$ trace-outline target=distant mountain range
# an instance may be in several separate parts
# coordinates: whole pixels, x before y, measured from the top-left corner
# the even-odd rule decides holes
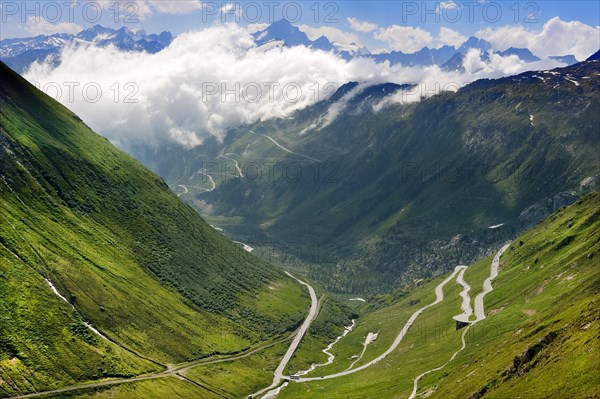
[[[379,63],[388,61],[391,65],[416,66],[426,66],[437,65],[446,70],[464,70],[462,63],[467,52],[472,49],[480,50],[484,61],[488,60],[489,53],[493,51],[492,44],[483,39],[471,36],[460,47],[445,45],[438,48],[425,47],[413,53],[405,53],[401,51],[393,51],[374,54],[364,47],[356,43],[346,44],[333,42],[325,36],[321,36],[315,40],[311,40],[306,33],[283,18],[271,24],[265,29],[252,34],[257,47],[267,51],[277,48],[303,46],[328,52],[332,52],[347,60],[359,57],[370,58]],[[95,25],[74,35],[61,33],[48,36],[42,35],[26,38],[5,39],[0,41],[0,59],[17,72],[22,73],[34,62],[48,60],[55,65],[60,64],[60,52],[65,46],[93,44],[104,47],[112,45],[124,51],[156,53],[168,46],[173,40],[172,34],[168,32],[158,34],[146,34],[143,30],[133,31],[125,27],[116,30],[99,25]],[[494,51],[504,57],[514,55],[526,63],[540,61],[539,57],[532,53],[529,49],[511,47],[502,51]],[[572,55],[558,55],[547,57],[571,65],[579,61]]]
[[[414,53],[405,53],[401,51],[395,51],[372,54],[369,50],[354,43],[347,45],[332,42],[323,35],[314,41],[310,40],[306,34],[288,21],[284,19],[273,23],[263,30],[253,34],[257,46],[270,50],[275,47],[290,47],[301,45],[325,51],[333,51],[347,60],[357,57],[371,58],[378,62],[388,62],[392,65],[400,64],[404,66],[425,66],[436,65],[441,66],[445,69],[462,69],[462,61],[467,52],[472,49],[480,50],[484,61],[488,59],[488,53],[493,50],[492,44],[483,39],[471,36],[460,47],[445,45],[438,48],[425,47]],[[515,55],[521,60],[528,63],[541,60],[528,49],[511,47],[503,51],[495,51],[498,55],[505,56]],[[571,66],[579,61],[572,55],[549,56]]]
[[[125,27],[116,30],[99,25],[95,25],[76,34],[76,35],[60,33],[48,36],[43,35],[27,38],[21,38],[5,39],[0,41],[0,60],[17,72],[22,73],[34,62],[38,61],[49,60],[56,65],[60,62],[60,53],[63,48],[70,45],[86,45],[93,44],[103,47],[113,45],[122,51],[130,51],[156,53],[168,46],[173,40],[172,34],[166,31],[159,34],[146,34],[142,29],[135,32]]]

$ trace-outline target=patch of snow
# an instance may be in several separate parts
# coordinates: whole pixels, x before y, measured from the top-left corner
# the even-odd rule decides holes
[[[244,243],[237,241],[232,241],[235,243],[242,245],[244,250],[246,250],[247,252],[251,252],[255,249],[254,248]]]
[[[354,298],[350,298],[349,301],[355,301],[366,302],[366,300],[362,298],[358,297]]]
[[[367,345],[375,341],[378,337],[378,332],[372,333],[374,332],[369,332],[365,340],[365,345]]]
[[[75,307],[63,296],[60,293],[57,289],[49,279],[44,278],[44,279],[54,293],[64,301],[70,305],[77,313],[79,313]],[[85,324],[87,328],[100,337],[107,340],[109,339],[105,336],[95,328],[88,322],[84,320],[84,324]]]
[[[54,293],[64,301],[70,304],[68,300],[63,296],[60,293],[57,289],[49,279],[44,278],[44,279]]]
[[[567,77],[565,77],[565,81],[566,80],[576,85],[577,86],[581,85],[576,81]]]

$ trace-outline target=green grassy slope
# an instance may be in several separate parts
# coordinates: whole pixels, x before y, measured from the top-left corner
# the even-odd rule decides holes
[[[560,211],[516,240],[511,249],[502,259],[504,267],[494,285],[498,288],[489,295],[488,306],[496,310],[498,322],[502,329],[499,337],[482,342],[478,348],[470,347],[461,358],[463,363],[424,380],[424,388],[434,388],[434,398],[462,397],[505,398],[526,394],[528,398],[561,398],[566,397],[597,398],[599,383],[596,370],[600,369],[600,314],[599,310],[600,290],[600,195],[595,193]]]
[[[164,365],[218,353],[237,352],[257,342],[293,329],[299,322],[308,302],[307,295],[296,283],[215,231],[188,206],[180,202],[162,180],[89,129],[78,117],[45,95],[0,63],[0,321],[0,397],[111,376],[124,376],[162,369]],[[44,278],[49,279],[70,303],[66,303],[53,293]],[[109,339],[100,338],[84,326],[87,320]]]
[[[600,296],[600,194],[592,193],[568,208],[562,209],[515,240],[501,259],[499,277],[493,282],[494,290],[485,298],[486,319],[471,327],[466,336],[467,348],[443,369],[426,376],[420,381],[417,397],[440,398],[563,398],[567,397],[596,398],[598,391],[597,371],[600,366],[600,347],[598,338],[600,331],[600,314],[597,309]],[[350,376],[301,384],[295,383],[284,389],[279,398],[407,398],[412,390],[413,379],[423,372],[442,365],[460,348],[460,330],[456,331],[452,316],[460,313],[459,285],[453,282],[445,287],[445,300],[422,314],[397,350],[378,364]],[[368,305],[375,306],[360,319],[355,330],[337,344],[332,351],[337,357],[333,365],[317,370],[312,377],[346,369],[352,355],[360,353],[364,337],[369,332],[380,331],[380,337],[367,349],[363,363],[386,350],[404,322],[416,309],[433,300],[433,289],[442,279],[438,278],[424,283],[390,306]],[[491,257],[470,266],[464,278],[473,287],[472,294],[476,294],[490,267]],[[290,373],[303,367],[307,359],[299,359],[301,364],[290,363]],[[321,360],[320,353],[313,358]]]
[[[143,381],[124,384],[113,387],[108,387],[100,389],[86,389],[75,392],[52,395],[45,397],[48,399],[90,399],[94,398],[129,399],[165,398],[182,399],[200,398],[205,399],[222,399],[223,396],[215,392],[210,388],[206,388],[174,376],[155,380]]]

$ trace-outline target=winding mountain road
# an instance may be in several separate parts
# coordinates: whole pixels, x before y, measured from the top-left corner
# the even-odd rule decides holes
[[[443,287],[449,282],[462,270],[467,268],[464,266],[457,266],[451,275],[443,281],[435,288],[436,300],[413,313],[400,332],[390,347],[382,354],[373,360],[356,368],[333,374],[320,377],[304,378],[294,379],[293,382],[305,382],[337,378],[358,372],[372,366],[382,360],[394,351],[399,345],[419,315],[427,309],[441,302],[444,298]]]
[[[463,313],[459,315],[452,317],[456,320],[463,323],[469,323],[471,315],[473,314],[473,310],[471,306],[471,299],[469,293],[471,287],[464,279],[464,274],[467,269],[465,268],[458,274],[456,279],[457,283],[463,287],[463,290],[460,294],[463,300],[461,307]]]
[[[239,177],[243,178],[244,176],[241,168],[238,161],[228,156],[227,155],[232,155],[230,154],[224,155],[220,155],[219,157],[233,161],[235,164],[236,169],[239,175]]]
[[[279,387],[283,381],[306,382],[336,378],[352,374],[372,366],[385,358],[397,348],[419,315],[425,310],[442,302],[444,298],[443,289],[447,283],[456,277],[456,281],[464,288],[460,295],[464,300],[461,306],[463,314],[455,317],[461,317],[467,320],[472,313],[469,294],[470,287],[464,280],[464,273],[467,266],[455,266],[454,272],[435,288],[436,299],[432,302],[413,313],[389,348],[380,356],[361,366],[333,374],[319,377],[290,379],[290,376],[284,376],[283,372],[318,313],[318,300],[314,288],[307,283],[298,279],[288,272],[286,274],[308,289],[311,299],[311,304],[309,312],[300,328],[290,336],[255,348],[244,353],[211,360],[206,359],[173,366],[162,372],[125,379],[115,379],[85,384],[76,385],[53,390],[13,396],[12,399],[23,399],[74,391],[86,388],[93,388],[161,378],[174,375],[185,379],[184,373],[191,368],[198,366],[231,361],[243,358],[262,350],[292,338],[292,343],[275,371],[272,384],[251,396],[255,398]],[[465,336],[470,326],[484,319],[485,315],[483,300],[486,295],[494,289],[491,283],[498,275],[500,257],[509,248],[510,243],[503,246],[495,256],[491,264],[490,274],[483,284],[484,291],[475,298],[475,310],[476,320],[467,322],[471,324],[462,332],[462,346],[445,364],[425,372],[416,377],[413,383],[413,391],[408,399],[414,399],[418,388],[418,381],[425,375],[440,370],[453,360],[466,346]],[[65,300],[55,288],[52,283],[46,280],[55,293]]]
[[[373,360],[356,368],[351,368],[342,372],[319,377],[286,379],[298,383],[323,380],[336,378],[352,374],[372,366],[382,360],[394,351],[399,345],[419,315],[427,309],[443,301],[444,297],[443,289],[446,284],[456,277],[456,282],[464,288],[460,294],[463,300],[461,307],[463,313],[453,318],[469,324],[462,333],[461,337],[462,345],[460,349],[456,351],[448,361],[442,365],[433,369],[427,371],[417,376],[413,382],[413,391],[408,399],[414,399],[418,388],[418,381],[424,376],[430,373],[441,370],[449,363],[454,360],[459,353],[465,349],[466,345],[465,336],[471,325],[485,318],[483,300],[486,295],[493,290],[491,281],[497,277],[498,273],[500,258],[510,245],[510,243],[503,246],[495,256],[491,264],[490,273],[489,277],[484,281],[483,286],[484,290],[475,299],[475,308],[476,320],[470,321],[470,317],[473,313],[471,306],[471,299],[469,295],[470,285],[464,280],[464,276],[467,266],[456,266],[452,274],[438,285],[435,289],[436,298],[435,301],[419,309],[410,317],[390,347],[382,354]]]
[[[177,195],[178,197],[182,195],[187,194],[189,192],[188,188],[184,185],[178,185],[175,187],[182,187],[185,191],[184,193],[178,194]]]
[[[476,296],[474,306],[475,304],[475,312],[476,320],[472,323],[475,323],[485,319],[484,302],[483,303],[484,298],[489,292],[493,291],[493,287],[490,282],[497,277],[498,273],[500,258],[510,245],[510,243],[503,246],[495,256],[491,264],[490,276],[484,281],[483,286],[483,292]]]
[[[448,364],[455,359],[460,352],[465,349],[466,345],[465,336],[470,327],[485,318],[483,300],[486,295],[493,290],[491,281],[497,277],[498,273],[500,258],[510,245],[510,242],[502,247],[492,260],[490,271],[490,276],[484,281],[483,286],[484,290],[475,299],[475,306],[476,320],[472,321],[469,320],[472,313],[470,302],[470,297],[468,293],[470,286],[464,280],[464,268],[457,277],[457,282],[464,287],[460,295],[463,299],[462,309],[464,314],[453,317],[455,320],[469,324],[463,332],[461,337],[462,343],[462,347],[452,355],[449,361],[438,367],[427,371],[416,377],[413,383],[413,390],[408,399],[415,399],[418,388],[418,382],[423,376],[442,369]]]
[[[262,134],[256,133],[252,130],[248,130],[250,133],[259,136],[269,139],[272,142],[277,146],[283,150],[291,154],[308,159],[315,162],[323,162],[319,160],[314,158],[307,155],[300,154],[292,151],[280,144],[275,140],[269,136]]]
[[[209,192],[214,190],[216,188],[216,184],[212,176],[204,172],[198,172],[198,173],[208,177],[212,185],[212,188],[210,189],[204,189],[207,190]]]

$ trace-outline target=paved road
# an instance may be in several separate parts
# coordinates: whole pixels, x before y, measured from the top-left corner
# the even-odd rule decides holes
[[[219,157],[233,161],[235,164],[236,169],[239,175],[239,177],[243,178],[244,176],[242,170],[239,165],[238,161],[225,155],[220,155]]]
[[[384,353],[373,360],[363,365],[353,369],[321,377],[303,378],[292,381],[299,382],[305,382],[336,378],[355,373],[372,366],[382,360],[394,351],[399,345],[411,327],[418,316],[427,309],[441,302],[444,298],[443,287],[457,275],[461,270],[467,268],[464,266],[457,266],[452,274],[435,288],[436,300],[433,302],[416,311],[409,319],[400,332],[391,346]]]
[[[495,256],[491,264],[490,276],[485,280],[483,286],[483,290],[475,299],[475,314],[476,318],[475,322],[485,319],[484,302],[483,304],[484,297],[490,292],[494,290],[490,282],[497,277],[498,273],[500,257],[507,250],[510,245],[510,243],[503,246]]]
[[[81,384],[49,391],[39,392],[11,397],[15,399],[30,398],[73,391],[86,388],[100,387],[160,378],[175,375],[182,377],[188,369],[201,365],[205,365],[236,360],[240,359],[289,339],[285,338],[256,348],[242,354],[211,360],[206,359],[175,366],[163,372],[145,375],[127,379],[116,379],[86,384]],[[468,295],[470,287],[463,279],[466,266],[457,266],[451,275],[443,281],[435,288],[436,300],[413,313],[392,344],[384,353],[373,360],[359,367],[338,373],[320,377],[306,378],[299,378],[293,382],[305,382],[336,378],[354,373],[368,368],[382,360],[394,351],[399,345],[418,316],[427,309],[443,301],[444,297],[443,287],[456,276],[458,283],[464,287],[461,293],[463,300],[463,313],[466,309],[465,303],[467,302],[470,309],[470,299]],[[285,273],[309,289],[311,300],[311,306],[308,314],[302,325],[293,335],[292,343],[285,354],[275,372],[273,382],[270,386],[252,395],[254,399],[280,385],[284,379],[289,379],[283,372],[317,314],[318,310],[318,301],[314,288],[307,283],[298,279],[288,272]],[[475,308],[476,320],[471,322],[472,325],[485,318],[483,303],[484,296],[493,290],[491,281],[497,277],[498,273],[500,257],[508,248],[511,244],[506,244],[495,256],[491,265],[490,275],[484,282],[484,291],[475,298]],[[419,378],[427,374],[442,369],[446,364],[426,372],[417,377],[414,382],[413,392],[409,399],[415,398]],[[462,334],[462,347],[451,357],[450,362],[466,347],[465,338],[468,327]]]
[[[463,286],[463,290],[460,295],[463,299],[462,309],[464,314],[452,317],[456,320],[461,321],[466,323],[470,323],[463,332],[461,337],[462,343],[462,347],[452,355],[449,361],[440,366],[425,372],[416,377],[413,383],[413,390],[408,399],[415,399],[418,388],[418,381],[424,376],[430,373],[441,370],[449,363],[454,360],[459,353],[466,348],[465,336],[470,326],[484,319],[485,315],[483,305],[483,299],[487,293],[492,291],[491,281],[497,277],[498,273],[500,258],[510,245],[510,243],[502,247],[495,256],[491,264],[490,277],[484,281],[484,291],[476,297],[475,302],[477,318],[473,321],[468,321],[472,312],[470,304],[470,297],[468,293],[470,286],[464,280],[464,273],[466,269],[461,270],[457,278],[457,282]]]
[[[255,135],[261,136],[266,138],[273,142],[274,144],[283,150],[291,154],[308,159],[315,162],[323,162],[307,155],[300,154],[292,151],[278,143],[278,142],[269,136],[263,134],[255,133],[254,131],[250,130],[249,131],[249,132]]]
[[[183,185],[178,185],[175,187],[184,187],[182,188],[186,191],[184,193],[178,194],[177,195],[178,197],[182,195],[187,194],[189,191],[187,187]]]
[[[461,307],[463,313],[459,315],[453,317],[454,320],[465,323],[469,323],[471,315],[473,314],[473,310],[471,306],[471,299],[469,293],[471,287],[464,279],[464,274],[467,269],[465,268],[459,273],[456,280],[463,288],[463,290],[460,294],[463,300]]]
[[[212,188],[210,189],[204,189],[207,190],[209,192],[214,190],[216,188],[216,184],[213,178],[213,177],[208,174],[204,172],[198,172],[198,173],[208,177],[212,185]]]
[[[311,305],[309,313],[298,331],[286,353],[274,373],[273,383],[268,387],[252,395],[253,398],[257,398],[261,395],[275,388],[280,385],[284,378],[283,374],[284,370],[301,341],[306,332],[317,315],[318,309],[318,300],[314,288],[307,283],[298,279],[288,272],[286,272],[287,275],[293,278],[301,284],[307,287],[309,291],[311,299]]]
[[[416,377],[413,383],[413,390],[408,399],[415,399],[418,388],[418,381],[424,376],[433,372],[438,371],[442,369],[449,363],[454,360],[461,351],[465,349],[466,345],[465,336],[468,331],[470,326],[467,326],[464,330],[461,336],[462,343],[462,347],[454,353],[448,362],[436,368],[427,371],[423,373]]]

